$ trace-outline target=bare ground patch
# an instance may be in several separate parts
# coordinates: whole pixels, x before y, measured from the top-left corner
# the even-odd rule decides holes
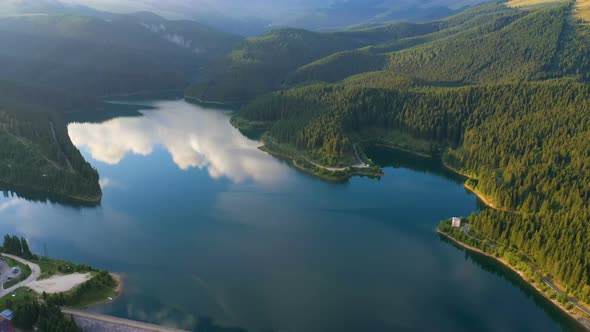
[[[61,275],[57,275],[47,279],[35,281],[27,286],[39,293],[45,292],[49,294],[57,293],[66,292],[74,288],[87,281],[92,277],[90,273],[83,274],[79,273],[73,273],[75,274]]]

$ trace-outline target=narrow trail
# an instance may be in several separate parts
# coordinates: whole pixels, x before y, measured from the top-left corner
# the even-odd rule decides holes
[[[351,166],[354,168],[368,168],[371,166],[363,161],[359,154],[357,145],[359,145],[356,142],[353,146],[353,149],[355,153],[355,155],[359,163],[359,164]]]
[[[51,129],[52,136],[56,145],[58,146],[59,150],[60,153],[66,162],[68,170],[72,173],[76,173],[69,159],[65,153],[64,152],[60,143],[57,138],[57,136],[53,122],[49,120],[50,129]]]

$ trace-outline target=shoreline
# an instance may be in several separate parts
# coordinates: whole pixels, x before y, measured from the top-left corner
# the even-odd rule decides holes
[[[381,143],[377,143],[374,145],[411,154],[412,155],[423,158],[435,159],[439,159],[443,167],[455,174],[467,179],[473,179],[473,177],[449,165],[441,158],[437,158],[437,156],[424,154],[424,153],[402,148],[394,145]],[[485,205],[490,208],[501,211],[516,213],[515,211],[508,209],[497,207],[483,194],[479,192],[474,188],[470,186],[465,182],[463,182],[464,188],[473,194]]]
[[[111,272],[111,276],[114,278],[117,283],[117,287],[115,287],[114,292],[118,293],[117,294],[116,297],[113,297],[113,300],[120,296],[122,293],[124,289],[124,276],[123,274]]]
[[[31,187],[24,185],[10,183],[4,180],[0,180],[0,189],[15,192],[19,197],[34,196],[39,196],[31,199],[43,199],[53,201],[62,202],[66,204],[70,203],[74,203],[83,205],[96,206],[101,203],[103,196],[102,189],[99,195],[90,198],[81,196],[64,194],[41,189],[37,187]]]
[[[154,91],[147,90],[134,92],[115,94],[108,95],[104,95],[97,97],[100,99],[121,98],[139,96],[140,96],[163,93],[170,93],[177,92],[180,94],[178,95],[183,94],[185,90],[183,89],[166,89],[162,90],[152,90]]]
[[[480,193],[474,188],[465,183],[464,186],[465,189],[472,193],[482,202],[488,207],[495,210],[513,213],[517,213],[517,212],[510,209],[498,207],[491,203],[487,197]]]
[[[88,203],[97,204],[101,202],[103,197],[102,192],[99,196],[91,198],[85,198],[77,196],[66,196],[64,197],[72,199],[78,202],[84,203]]]
[[[78,308],[78,310],[85,312],[93,308],[101,305],[113,303],[116,299],[120,297],[124,289],[124,275],[119,273],[109,272],[109,273],[117,283],[117,286],[110,291],[116,293],[108,297],[93,303],[88,304],[84,306],[66,307],[71,309]]]
[[[350,177],[345,178],[331,177],[314,173],[313,171],[309,169],[298,164],[296,160],[292,157],[287,155],[275,152],[271,150],[265,145],[258,148],[261,151],[266,153],[275,158],[286,161],[298,170],[303,172],[309,175],[328,181],[337,183],[345,181],[349,179]]]
[[[124,277],[123,275],[119,273],[109,272],[109,273],[117,283],[117,286],[111,291],[115,293],[115,294],[106,298],[95,303],[90,304],[84,307],[83,310],[87,310],[99,305],[111,303],[115,301],[122,293],[124,289],[124,285],[123,281]],[[109,299],[109,298],[109,297],[113,299]]]
[[[62,312],[66,315],[72,316],[82,329],[88,328],[90,330],[97,331],[95,330],[106,331],[114,330],[121,331],[137,331],[172,332],[185,332],[185,330],[176,329],[145,322],[96,313],[77,310],[69,308],[62,308]]]
[[[549,298],[542,289],[540,289],[537,285],[532,283],[528,280],[526,278],[522,272],[518,270],[503,259],[487,253],[480,249],[467,244],[453,237],[449,234],[442,231],[437,226],[436,231],[439,235],[443,236],[464,249],[480,254],[495,260],[518,275],[525,283],[535,289],[543,298],[547,300],[577,322],[588,331],[590,331],[590,317],[585,316],[584,314],[575,309],[569,310],[557,300]]]
[[[555,299],[549,298],[542,289],[540,289],[537,285],[532,283],[518,270],[503,259],[487,253],[480,249],[464,243],[448,234],[442,231],[437,227],[436,229],[437,233],[452,241],[454,243],[467,250],[486,256],[495,260],[519,275],[520,278],[539,293],[542,297],[551,302],[563,312],[576,321],[587,330],[590,331],[590,318],[578,311],[570,311],[563,305]],[[509,209],[496,207],[486,196],[480,193],[465,182],[464,184],[464,188],[473,194],[483,203],[489,208],[499,211],[502,211],[512,213],[519,213]],[[446,162],[442,161],[443,166],[454,173],[469,179],[473,179],[473,177],[447,164]]]
[[[352,166],[345,167],[337,171],[332,171],[327,168],[321,167],[310,162],[316,167],[324,169],[332,174],[319,174],[308,168],[299,164],[294,157],[281,153],[276,152],[270,149],[266,144],[258,148],[258,149],[276,158],[287,161],[297,169],[305,173],[323,180],[337,183],[346,181],[355,176],[364,176],[376,178],[380,178],[383,176],[383,172],[377,173],[365,173],[358,170],[362,170],[365,168],[356,168]],[[335,174],[337,172],[349,172],[340,176]]]
[[[473,179],[473,177],[451,166],[443,160],[442,159],[442,163],[444,167],[451,171],[468,179]]]
[[[484,194],[479,192],[474,188],[470,186],[465,181],[464,188],[473,194],[485,205],[490,208],[495,210],[513,213],[518,213],[515,211],[510,209],[499,207],[492,203],[489,198],[484,195]],[[474,179],[473,177],[447,164],[446,162],[442,161],[442,165],[447,169],[459,175],[468,179]]]
[[[184,99],[190,102],[194,102],[202,104],[216,105],[227,106],[239,106],[244,104],[248,102],[231,102],[213,101],[209,101],[201,99],[197,97],[191,96],[185,93],[184,92],[183,97]]]

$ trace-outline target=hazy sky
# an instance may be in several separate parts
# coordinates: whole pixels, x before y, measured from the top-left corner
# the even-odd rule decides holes
[[[208,13],[222,13],[228,16],[239,17],[249,16],[266,17],[274,17],[283,13],[287,10],[291,12],[303,10],[313,7],[322,7],[334,1],[332,0],[168,0],[164,1],[160,0],[61,0],[65,3],[81,4],[104,10],[120,12],[143,10],[153,11],[170,15],[180,15],[184,14],[189,17],[199,14]]]
[[[67,3],[81,4],[101,9],[112,11],[132,11],[141,10],[164,11],[178,13],[209,12],[214,11],[228,13],[238,16],[250,15],[255,16],[264,16],[268,14],[275,14],[287,10],[292,11],[326,7],[334,3],[361,2],[358,0],[61,0],[62,2]],[[486,1],[487,0],[383,0],[379,1],[368,1],[371,3],[382,2],[384,7],[394,6],[406,6],[427,7],[431,6],[458,7]],[[14,1],[12,0],[0,0],[1,1]]]

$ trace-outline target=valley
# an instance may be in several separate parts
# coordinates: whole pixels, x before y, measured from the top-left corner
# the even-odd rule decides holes
[[[315,13],[338,18],[338,10],[365,9],[348,28],[307,30],[299,26],[316,26],[313,14],[293,27],[271,26],[255,37],[240,36],[185,18],[173,19],[147,12],[110,13],[83,7],[53,7],[57,14],[35,6],[0,19],[0,118],[0,178],[5,196],[0,199],[0,217],[8,219],[11,231],[51,243],[62,256],[128,272],[139,287],[112,304],[96,309],[102,313],[185,329],[218,324],[249,330],[391,330],[417,327],[425,331],[439,324],[454,332],[491,326],[496,330],[581,330],[581,326],[551,305],[551,293],[540,280],[559,286],[564,312],[589,322],[580,309],[566,307],[569,298],[585,309],[590,301],[590,130],[590,1],[511,0],[456,4],[425,4],[419,11],[424,19],[397,21],[392,11],[378,17],[371,4],[334,4]],[[468,252],[446,251],[449,239],[432,238],[438,220],[461,215],[470,228],[463,234],[441,224],[445,234],[490,256],[483,258]],[[523,325],[503,307],[494,314],[507,317],[508,325],[496,322],[469,292],[498,301],[505,296],[527,309]],[[429,289],[414,302],[407,290],[367,276],[359,266],[409,285],[409,289]],[[433,326],[416,318],[424,302],[438,307],[461,307],[432,317]],[[297,318],[295,314],[315,301],[321,302],[325,316]],[[437,274],[462,301],[463,306],[438,292],[445,285],[419,276]],[[160,261],[169,249],[187,260],[178,267]],[[39,225],[31,215],[63,231],[31,232]],[[397,250],[426,261],[424,268],[392,253]],[[161,280],[171,277],[179,287],[164,295]],[[240,279],[227,272],[230,265],[254,276]],[[516,274],[492,260],[512,261]],[[318,300],[305,285],[313,285],[323,298]],[[362,318],[338,322],[338,317],[353,317],[356,310]],[[119,261],[109,258],[115,250],[124,252]],[[140,252],[161,259],[156,263],[136,253]],[[447,14],[430,18],[433,7]],[[369,310],[347,304],[360,300]],[[454,267],[457,276],[432,255]],[[493,297],[495,287],[509,295]],[[122,242],[104,249],[113,237]],[[463,291],[457,280],[472,284]],[[249,254],[240,261],[235,251]],[[288,283],[301,293],[286,291]],[[403,275],[393,273],[399,265]],[[484,280],[479,290],[475,280]]]

